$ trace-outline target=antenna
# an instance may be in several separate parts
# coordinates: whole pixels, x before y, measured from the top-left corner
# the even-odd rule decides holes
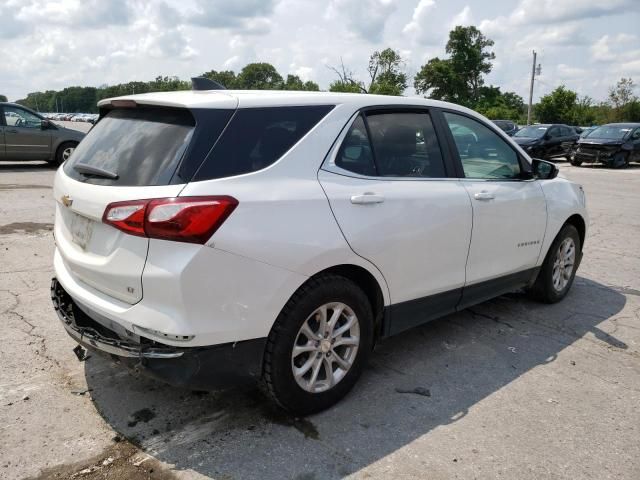
[[[203,77],[191,77],[192,85],[192,90],[196,91],[217,90],[225,90],[225,87],[219,83],[210,79]]]

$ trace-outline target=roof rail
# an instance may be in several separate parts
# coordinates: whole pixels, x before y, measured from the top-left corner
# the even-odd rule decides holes
[[[207,90],[223,90],[226,88],[218,82],[212,80],[205,77],[191,77],[192,86],[192,90],[198,91]]]

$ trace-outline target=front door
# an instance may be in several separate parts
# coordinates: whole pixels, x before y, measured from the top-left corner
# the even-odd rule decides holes
[[[45,160],[50,157],[51,143],[51,131],[46,129],[42,129],[42,119],[30,112],[22,108],[10,105],[6,105],[2,107],[5,121],[4,131],[6,154],[7,160]]]
[[[382,272],[390,291],[391,303],[391,319],[385,333],[393,334],[454,310],[459,301],[465,278],[465,267],[471,232],[471,203],[462,182],[453,178],[453,168],[447,155],[443,155],[429,112],[425,110],[397,110],[367,111],[357,116],[344,136],[339,139],[318,176],[346,240],[354,251],[371,262]]]
[[[473,207],[473,228],[468,260],[466,267],[466,284],[461,307],[487,299],[527,281],[538,260],[546,229],[546,202],[539,182],[523,174],[523,163],[515,149],[490,127],[473,118],[446,111],[444,115],[452,135],[464,175],[461,180],[467,191]]]

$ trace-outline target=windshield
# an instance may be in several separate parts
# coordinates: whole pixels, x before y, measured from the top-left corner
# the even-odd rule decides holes
[[[518,131],[514,136],[516,137],[539,138],[543,137],[549,127],[543,126],[527,126]]]
[[[619,126],[608,125],[604,125],[595,129],[589,134],[589,138],[596,138],[614,140],[622,140],[631,132],[632,128]]]

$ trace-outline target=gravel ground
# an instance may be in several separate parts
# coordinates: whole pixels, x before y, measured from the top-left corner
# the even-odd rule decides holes
[[[49,285],[52,274],[53,170],[36,163],[14,164],[0,164],[0,321],[6,332],[0,351],[0,478],[8,480],[27,478],[71,478],[162,479],[185,478],[246,479],[405,478],[640,479],[640,205],[640,169],[575,168],[561,162],[562,174],[585,185],[591,218],[584,259],[571,294],[562,302],[552,306],[536,304],[516,292],[384,341],[375,351],[370,368],[350,395],[336,407],[305,419],[292,418],[272,409],[255,388],[202,394],[173,388],[133,375],[97,355],[79,363],[50,305]]]

